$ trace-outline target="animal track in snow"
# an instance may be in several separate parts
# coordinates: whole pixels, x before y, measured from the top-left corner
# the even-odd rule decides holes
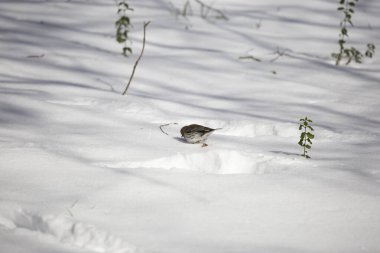
[[[230,150],[214,150],[216,151],[211,151],[187,154],[179,153],[173,156],[165,157],[147,161],[113,163],[99,164],[100,166],[112,168],[160,168],[168,170],[178,170],[191,171],[212,174],[262,174],[279,172],[290,168],[299,162],[296,158],[276,155],[255,154]]]
[[[56,238],[60,242],[67,245],[80,248],[94,252],[107,253],[137,253],[141,251],[123,239],[96,228],[95,226],[90,225],[75,221],[67,217],[58,217],[50,215],[42,216],[28,213],[24,211],[19,211],[14,214],[13,221],[13,229],[24,229],[33,232]]]

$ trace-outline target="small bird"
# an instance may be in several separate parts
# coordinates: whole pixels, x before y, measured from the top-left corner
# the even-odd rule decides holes
[[[212,133],[216,130],[222,129],[220,128],[214,129],[199,125],[195,124],[190,124],[192,125],[185,126],[180,130],[182,137],[184,137],[187,142],[192,144],[197,143],[203,143],[202,147],[208,146],[205,142],[211,133]]]

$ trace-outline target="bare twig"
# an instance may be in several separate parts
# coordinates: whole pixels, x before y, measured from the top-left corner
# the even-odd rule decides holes
[[[141,52],[139,56],[134,65],[133,70],[127,85],[123,93],[123,95],[125,95],[130,85],[132,80],[137,66],[142,57],[145,48],[146,34],[146,28],[150,23],[150,21],[146,22],[144,22],[144,28],[143,26],[144,31],[143,40],[143,44]]]
[[[186,17],[186,15],[187,17],[189,12],[189,15],[192,15],[193,13],[189,0],[185,3],[182,13],[182,16]]]
[[[162,128],[162,127],[167,126],[172,124],[176,125],[179,123],[168,123],[166,124],[160,125],[159,127],[161,131],[162,132],[167,135],[169,134],[165,132]]]
[[[171,123],[167,123],[169,124],[164,124],[159,126],[159,127],[161,131],[162,132],[167,135],[169,134],[165,132],[162,128],[162,127],[167,126]]]
[[[254,60],[258,62],[261,62],[261,59],[257,58],[253,56],[242,56],[238,58],[241,60],[248,60],[246,59]]]
[[[278,46],[275,53],[276,54],[278,55],[269,61],[272,62],[272,63],[278,60],[280,57],[285,56],[289,56],[286,52],[286,50],[280,51],[280,49]]]
[[[275,54],[275,57],[269,60],[264,60],[264,61],[272,63],[276,61],[281,57],[285,56],[289,57],[293,57],[287,52],[291,51],[286,49],[282,50],[281,51],[279,47],[277,47],[275,52],[272,54]],[[258,62],[259,62],[263,61],[259,58],[255,57],[251,55],[247,55],[249,56],[240,56],[239,59],[242,60],[254,60]]]
[[[28,55],[27,58],[41,58],[45,56],[44,54],[39,54],[41,55]]]
[[[206,19],[210,11],[213,11],[219,14],[220,15],[216,17],[220,19],[228,20],[227,16],[220,10],[215,8],[210,5],[208,5],[199,0],[196,0],[194,1],[201,5],[201,17]]]

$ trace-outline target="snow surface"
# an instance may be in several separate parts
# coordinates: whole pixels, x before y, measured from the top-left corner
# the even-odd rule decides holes
[[[338,49],[339,18],[336,1],[259,0],[255,1],[213,0],[213,6],[223,11],[229,20],[217,19],[212,12],[204,19],[196,2],[190,0],[194,14],[186,17],[179,15],[186,1],[144,0],[129,0],[133,27],[130,36],[134,53],[129,59],[121,56],[121,46],[115,42],[116,1],[74,0],[19,1],[3,0],[0,10],[0,252],[35,253],[131,253],[135,252],[212,253],[232,253],[380,252],[380,58],[379,54],[360,65],[335,66],[330,54]],[[362,51],[370,41],[380,48],[380,1],[359,1],[353,20],[356,28],[350,28],[350,43]],[[192,123],[223,129],[211,135],[206,148],[185,143],[180,138],[179,128]],[[298,140],[298,119],[305,116],[313,118],[316,138],[308,160],[302,158]],[[141,47],[143,22],[149,20],[146,49],[127,95],[121,96]],[[262,61],[238,59],[249,55]]]

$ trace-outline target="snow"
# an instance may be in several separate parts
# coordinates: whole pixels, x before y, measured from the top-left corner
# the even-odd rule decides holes
[[[216,19],[212,12],[207,19],[200,17],[198,4],[190,0],[194,14],[183,18],[177,11],[183,8],[185,1],[130,0],[132,28],[131,35],[133,56],[124,58],[114,36],[117,7],[115,1],[59,0],[37,1],[2,1],[0,15],[0,235],[0,252],[41,253],[79,253],[102,252],[112,253],[167,252],[179,253],[196,252],[275,252],[282,253],[379,252],[380,216],[380,111],[380,54],[360,65],[336,66],[329,55],[337,50],[340,18],[336,11],[337,3],[329,1],[244,1],[218,0],[212,6],[223,11],[229,20]],[[379,13],[380,5],[377,1],[359,1],[353,20],[355,27],[350,29],[350,44],[363,51],[367,42],[378,46],[380,41]],[[198,124],[221,129],[212,134],[207,141],[208,147],[182,142],[179,130],[187,124]],[[300,156],[298,119],[306,116],[312,119],[316,137],[308,161]],[[146,48],[126,97],[121,95],[142,45],[142,23],[149,20]],[[262,61],[238,59],[243,56],[252,56]]]

